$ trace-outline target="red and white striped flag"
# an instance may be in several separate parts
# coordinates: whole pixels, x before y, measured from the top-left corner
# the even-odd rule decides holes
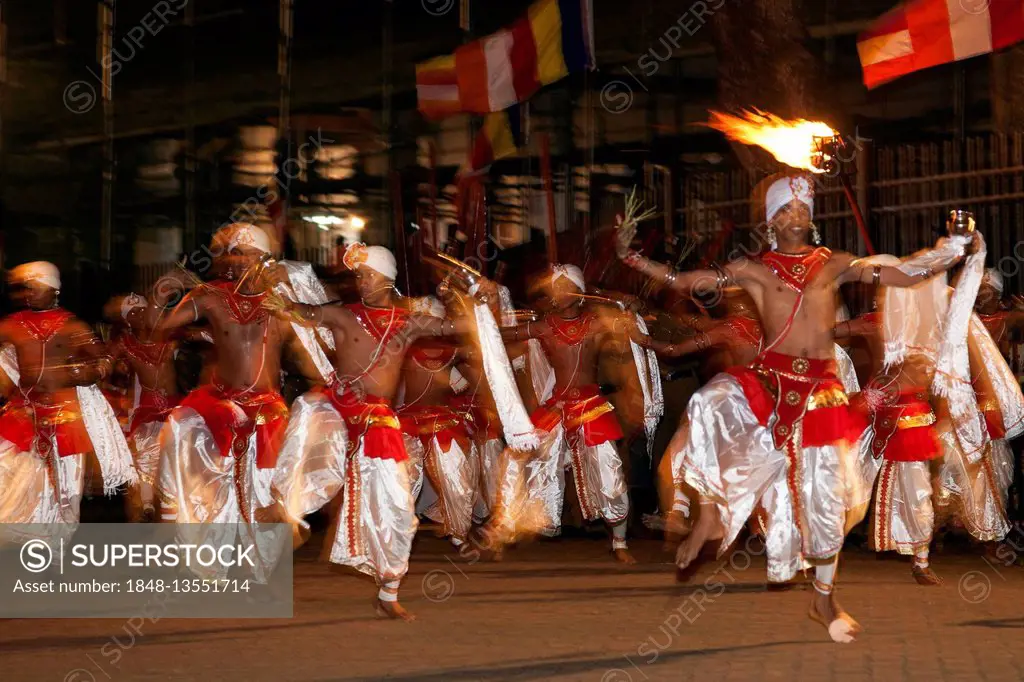
[[[863,68],[865,85],[870,89],[915,71],[1000,50],[1024,39],[1024,0],[912,0],[887,13],[858,38],[858,50]]]

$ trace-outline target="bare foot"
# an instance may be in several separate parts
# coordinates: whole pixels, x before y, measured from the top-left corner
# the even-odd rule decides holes
[[[723,538],[723,531],[720,521],[720,516],[716,505],[701,505],[698,517],[689,535],[680,545],[676,553],[676,564],[679,570],[686,569],[698,556],[705,543]]]
[[[627,549],[622,548],[620,549],[613,549],[613,554],[616,560],[620,563],[628,565],[633,565],[637,564],[637,560],[633,557]]]
[[[942,580],[937,574],[933,572],[929,566],[922,566],[915,564],[912,567],[912,575],[918,584],[928,586],[937,586],[943,584]]]
[[[157,517],[156,510],[152,504],[144,506],[140,520],[141,523],[154,523]]]
[[[825,627],[831,639],[837,643],[852,643],[860,632],[862,627],[845,612],[832,595],[825,595],[814,589],[809,613],[809,617]]]
[[[405,609],[396,601],[392,602],[388,602],[378,599],[376,603],[376,612],[379,617],[397,620],[402,620],[408,622],[414,621],[416,617]]]

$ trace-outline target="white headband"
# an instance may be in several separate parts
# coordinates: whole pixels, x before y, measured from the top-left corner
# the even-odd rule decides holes
[[[146,298],[138,294],[132,293],[123,298],[120,306],[121,316],[125,320],[133,309],[145,307],[148,305]]]
[[[246,247],[253,248],[268,254],[272,251],[269,237],[265,231],[253,225],[244,223],[234,223],[218,229],[213,238],[214,244],[223,243],[227,251],[240,247]]]
[[[23,264],[11,270],[8,278],[15,283],[21,283],[33,281],[38,282],[58,291],[61,285],[60,274],[58,268],[51,263],[42,261]]]
[[[1004,290],[1004,283],[1002,275],[998,269],[990,268],[985,273],[983,283],[988,285],[995,290],[998,294],[1002,294]]]
[[[586,287],[584,277],[580,268],[574,265],[553,265],[552,284],[562,277],[567,278],[576,285],[580,292],[586,292]]]
[[[347,248],[343,261],[349,269],[355,270],[363,264],[391,280],[395,280],[397,276],[397,262],[391,251],[384,247],[378,246],[367,246],[361,243],[354,243]]]
[[[774,217],[783,207],[796,200],[808,206],[812,217],[814,208],[814,188],[806,177],[784,177],[773,183],[767,190],[765,199],[766,211],[766,221],[771,222]]]

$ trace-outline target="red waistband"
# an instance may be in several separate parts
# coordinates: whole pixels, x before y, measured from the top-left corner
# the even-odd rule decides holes
[[[354,454],[360,441],[363,445],[363,452],[366,457],[399,461],[404,461],[408,459],[398,417],[394,411],[389,400],[381,397],[369,395],[361,399],[344,385],[338,382],[317,390],[327,397],[345,421],[349,439],[349,452]]]
[[[568,389],[556,389],[553,396],[531,415],[534,426],[541,430],[549,432],[561,423],[567,432],[582,428],[586,446],[593,446],[623,438],[623,433],[617,419],[614,415],[614,406],[601,394],[597,385],[587,385]]]
[[[426,448],[432,439],[437,438],[443,450],[448,452],[453,441],[457,441],[464,452],[468,452],[469,446],[469,432],[465,417],[446,406],[418,406],[400,410],[399,417],[403,431],[410,436],[421,439]]]
[[[34,444],[37,454],[48,455],[51,447],[51,437],[55,437],[58,455],[65,456],[91,452],[92,444],[85,426],[77,397],[73,390],[66,396],[43,395],[27,400],[22,394],[15,395],[0,411],[0,436],[13,444],[22,452],[31,452]]]
[[[247,451],[249,438],[252,434],[256,433],[257,457],[257,467],[263,469],[275,467],[288,419],[288,408],[281,395],[275,390],[253,391],[240,391],[212,385],[206,385],[192,391],[181,403],[181,407],[191,408],[201,415],[212,434],[222,456],[242,455]]]
[[[182,401],[179,395],[170,395],[158,390],[143,388],[139,398],[139,403],[132,412],[129,427],[129,434],[133,433],[140,427],[146,424],[165,421],[171,411]]]
[[[780,372],[798,380],[809,381],[828,379],[837,379],[837,364],[834,359],[829,360],[799,357],[786,355],[772,351],[761,354],[755,363],[755,366],[776,372]]]
[[[863,412],[851,409],[842,383],[832,375],[817,379],[790,376],[787,372],[773,370],[763,367],[735,367],[726,371],[738,381],[758,424],[771,429],[774,447],[781,449],[799,431],[801,435],[800,446],[814,447],[856,441],[867,427],[868,419]]]

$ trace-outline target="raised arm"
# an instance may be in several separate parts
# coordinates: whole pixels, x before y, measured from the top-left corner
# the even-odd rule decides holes
[[[145,312],[146,326],[154,329],[159,335],[193,324],[203,318],[205,314],[205,308],[201,301],[203,297],[193,291],[186,294],[178,304],[168,313],[163,306],[163,301],[158,300],[147,307]]]
[[[940,239],[934,248],[918,253],[905,260],[899,265],[892,266],[876,265],[865,259],[858,259],[849,254],[843,256],[849,260],[838,281],[839,284],[852,282],[871,283],[882,286],[911,287],[952,268],[965,256],[981,252],[986,248],[982,233],[975,231],[968,243],[957,237]]]
[[[651,260],[631,250],[622,260],[624,264],[684,295],[704,289],[709,291],[734,284],[741,285],[745,280],[742,266],[746,263],[745,259],[729,263],[724,266],[717,266],[712,269],[697,270],[681,272],[663,264]]]

